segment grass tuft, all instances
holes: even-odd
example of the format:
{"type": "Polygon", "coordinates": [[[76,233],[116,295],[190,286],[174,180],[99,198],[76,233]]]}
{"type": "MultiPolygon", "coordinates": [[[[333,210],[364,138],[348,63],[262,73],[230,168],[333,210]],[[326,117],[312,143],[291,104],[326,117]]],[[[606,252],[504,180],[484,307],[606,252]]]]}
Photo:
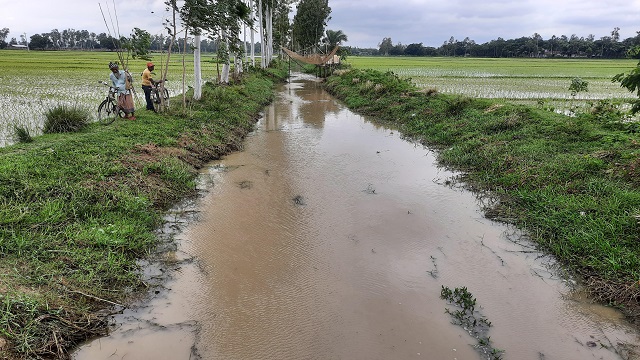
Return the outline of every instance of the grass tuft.
{"type": "Polygon", "coordinates": [[[76,132],[82,130],[88,125],[90,118],[89,113],[85,110],[79,108],[66,106],[67,105],[60,105],[46,111],[46,119],[44,123],[43,133],[47,134],[56,133],[61,133],[76,132]]]}
{"type": "Polygon", "coordinates": [[[14,141],[17,143],[29,143],[33,141],[33,139],[31,135],[29,130],[25,127],[14,125],[13,129],[14,131],[14,141]]]}

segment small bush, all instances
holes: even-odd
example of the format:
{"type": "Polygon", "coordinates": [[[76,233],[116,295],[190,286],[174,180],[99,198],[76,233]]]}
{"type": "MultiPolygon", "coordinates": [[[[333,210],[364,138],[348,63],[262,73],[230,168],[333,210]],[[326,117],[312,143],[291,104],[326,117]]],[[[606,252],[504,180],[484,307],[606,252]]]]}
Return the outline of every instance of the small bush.
{"type": "Polygon", "coordinates": [[[17,143],[28,143],[33,141],[33,139],[28,129],[20,126],[14,125],[14,141],[17,143]]]}
{"type": "Polygon", "coordinates": [[[47,111],[43,131],[44,134],[53,133],[58,133],[75,132],[84,128],[89,122],[90,117],[87,111],[85,110],[74,107],[69,107],[61,105],[47,111]]]}
{"type": "Polygon", "coordinates": [[[583,92],[587,92],[588,90],[588,82],[578,77],[574,77],[576,78],[573,78],[570,85],[568,89],[571,92],[571,96],[575,98],[578,93],[583,92]]]}

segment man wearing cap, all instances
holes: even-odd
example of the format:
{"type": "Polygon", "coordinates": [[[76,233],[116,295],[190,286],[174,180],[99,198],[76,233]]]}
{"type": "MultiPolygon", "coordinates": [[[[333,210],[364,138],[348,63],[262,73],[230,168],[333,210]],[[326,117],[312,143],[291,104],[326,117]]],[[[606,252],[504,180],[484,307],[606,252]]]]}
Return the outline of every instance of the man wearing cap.
{"type": "Polygon", "coordinates": [[[146,109],[156,112],[152,102],[151,97],[152,86],[155,82],[152,77],[152,72],[154,69],[154,64],[151,62],[147,62],[147,68],[143,71],[142,76],[142,88],[144,92],[145,96],[146,104],[146,109]]]}

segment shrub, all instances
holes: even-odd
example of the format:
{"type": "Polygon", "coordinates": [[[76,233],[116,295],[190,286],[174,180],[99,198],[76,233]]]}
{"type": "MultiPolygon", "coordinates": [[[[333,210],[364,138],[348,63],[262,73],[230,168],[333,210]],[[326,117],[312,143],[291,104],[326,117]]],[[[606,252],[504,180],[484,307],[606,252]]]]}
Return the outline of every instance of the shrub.
{"type": "Polygon", "coordinates": [[[75,132],[84,128],[89,122],[90,115],[89,117],[88,111],[74,107],[68,107],[64,105],[61,105],[48,110],[46,114],[46,119],[44,124],[43,133],[56,133],[75,132]]]}

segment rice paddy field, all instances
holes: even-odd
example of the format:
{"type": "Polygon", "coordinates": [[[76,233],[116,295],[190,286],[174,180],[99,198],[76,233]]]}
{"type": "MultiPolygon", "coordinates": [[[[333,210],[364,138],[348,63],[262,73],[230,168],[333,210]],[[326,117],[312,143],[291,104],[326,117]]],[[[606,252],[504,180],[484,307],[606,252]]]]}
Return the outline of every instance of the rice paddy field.
{"type": "Polygon", "coordinates": [[[420,88],[437,90],[442,93],[457,94],[473,97],[501,99],[519,103],[536,104],[543,104],[561,111],[575,105],[602,99],[616,99],[621,100],[634,98],[634,95],[610,80],[617,74],[629,71],[637,65],[638,60],[626,59],[614,60],[576,59],[551,59],[507,58],[497,59],[450,57],[362,57],[352,56],[347,58],[347,63],[358,69],[368,68],[383,71],[391,71],[400,77],[409,79],[420,88]],[[588,82],[588,91],[579,93],[574,99],[568,89],[571,81],[576,76],[588,82]]]}
{"type": "MultiPolygon", "coordinates": [[[[610,80],[615,74],[628,71],[636,66],[637,60],[547,59],[499,59],[408,57],[349,57],[347,62],[355,68],[370,68],[383,71],[390,71],[403,78],[408,78],[419,87],[426,89],[435,89],[440,92],[475,97],[498,99],[541,106],[560,112],[566,112],[569,108],[595,100],[606,99],[623,100],[633,98],[633,94],[610,80]],[[573,77],[579,77],[588,82],[588,92],[581,92],[573,99],[568,89],[573,77]]],[[[0,147],[12,143],[14,125],[25,128],[33,135],[39,135],[47,110],[60,105],[74,106],[88,110],[95,119],[98,104],[106,97],[107,89],[100,81],[109,81],[108,62],[118,60],[115,52],[41,51],[0,50],[0,143],[0,147]]],[[[183,55],[172,54],[169,69],[167,86],[172,96],[182,93],[183,86],[182,71],[183,55]]],[[[128,64],[136,85],[136,109],[144,111],[144,95],[140,87],[139,76],[144,69],[146,61],[141,59],[131,59],[128,64]]],[[[202,55],[203,80],[214,80],[218,74],[212,55],[202,55]]],[[[193,55],[186,55],[184,61],[187,69],[186,86],[193,84],[193,55]]],[[[166,59],[166,54],[152,54],[158,78],[166,59]]]]}
{"type": "MultiPolygon", "coordinates": [[[[4,146],[13,142],[13,129],[14,125],[28,129],[32,135],[39,135],[45,119],[45,112],[59,105],[73,106],[88,110],[95,120],[97,113],[97,107],[107,94],[108,88],[99,82],[104,81],[110,84],[108,62],[118,60],[117,52],[43,51],[0,50],[0,146],[4,146]]],[[[182,93],[182,70],[183,56],[179,54],[171,54],[166,86],[172,96],[182,93]]],[[[144,93],[141,88],[140,75],[146,66],[146,60],[138,59],[130,59],[128,65],[134,78],[136,111],[145,109],[144,93]]],[[[216,64],[212,62],[212,56],[202,55],[202,72],[204,81],[217,77],[216,64]]],[[[155,73],[158,80],[166,60],[166,54],[152,54],[152,61],[156,64],[155,73]]],[[[187,70],[186,85],[193,85],[193,56],[185,56],[185,63],[187,70]]]]}

